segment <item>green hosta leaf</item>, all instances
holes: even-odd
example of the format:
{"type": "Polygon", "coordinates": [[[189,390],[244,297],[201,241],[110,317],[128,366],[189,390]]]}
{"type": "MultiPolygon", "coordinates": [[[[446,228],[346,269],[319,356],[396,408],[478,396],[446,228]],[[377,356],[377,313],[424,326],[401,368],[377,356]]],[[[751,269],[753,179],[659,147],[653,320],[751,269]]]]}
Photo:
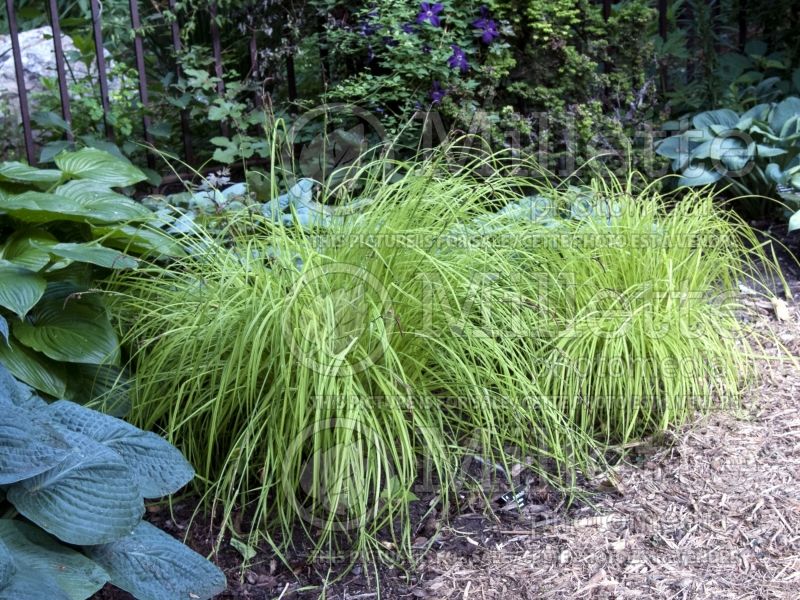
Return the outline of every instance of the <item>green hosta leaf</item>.
{"type": "Polygon", "coordinates": [[[79,179],[88,179],[112,187],[125,187],[145,180],[146,176],[137,168],[129,162],[116,157],[105,151],[93,148],[84,148],[76,152],[66,152],[59,155],[55,158],[56,165],[66,174],[79,179]]]}
{"type": "Polygon", "coordinates": [[[43,296],[46,286],[46,280],[36,273],[0,259],[0,306],[5,307],[23,318],[43,296]]]}
{"type": "Polygon", "coordinates": [[[800,98],[794,97],[789,97],[774,106],[769,116],[769,125],[773,132],[777,133],[782,131],[784,127],[791,118],[800,115],[800,98]]]}
{"type": "Polygon", "coordinates": [[[134,253],[151,258],[174,257],[182,257],[187,254],[180,245],[170,236],[159,230],[145,225],[141,226],[124,225],[113,227],[97,227],[93,228],[94,235],[102,241],[104,245],[115,247],[130,253],[134,253]]]}
{"type": "Polygon", "coordinates": [[[117,453],[85,436],[64,430],[63,435],[73,448],[61,463],[38,475],[8,487],[7,498],[21,514],[61,540],[74,545],[88,545],[108,543],[125,535],[136,527],[144,512],[144,504],[137,487],[133,485],[132,474],[121,457],[117,453]]]}
{"type": "Polygon", "coordinates": [[[56,183],[60,180],[62,175],[60,171],[48,169],[39,169],[20,162],[5,162],[0,164],[0,181],[7,181],[26,184],[32,184],[39,187],[48,187],[56,183]]]}
{"type": "Polygon", "coordinates": [[[86,549],[87,554],[104,568],[109,573],[112,584],[132,594],[139,600],[173,600],[181,598],[207,600],[224,591],[226,587],[226,577],[217,567],[173,538],[146,522],[141,522],[131,534],[115,542],[86,549]]]}
{"type": "Polygon", "coordinates": [[[74,180],[59,186],[55,191],[56,195],[63,196],[81,202],[90,201],[92,206],[101,205],[105,207],[115,206],[121,212],[117,220],[121,222],[134,221],[146,221],[152,219],[154,215],[150,210],[128,197],[113,191],[103,184],[88,180],[74,180]]]}
{"type": "Polygon", "coordinates": [[[0,485],[14,484],[38,475],[52,468],[66,458],[70,451],[70,446],[53,426],[38,418],[30,410],[18,407],[10,402],[2,404],[0,414],[0,475],[0,485]]]}
{"type": "Polygon", "coordinates": [[[48,232],[38,229],[27,229],[17,231],[9,237],[5,244],[0,249],[0,258],[33,271],[39,271],[50,262],[50,254],[38,246],[45,244],[57,243],[57,239],[48,232]]]}
{"type": "Polygon", "coordinates": [[[188,483],[195,476],[191,466],[176,448],[154,433],[143,431],[123,421],[67,401],[59,401],[47,407],[46,412],[54,422],[70,430],[88,437],[110,448],[120,455],[128,466],[142,495],[147,498],[157,498],[173,493],[188,483]]]}
{"type": "Polygon", "coordinates": [[[72,261],[88,263],[111,269],[133,269],[138,267],[138,261],[118,251],[106,248],[96,243],[55,243],[57,244],[37,245],[41,250],[46,251],[55,256],[72,261]]]}
{"type": "Polygon", "coordinates": [[[7,343],[0,343],[0,366],[4,367],[17,378],[36,389],[55,398],[60,398],[64,396],[67,388],[66,377],[66,370],[63,364],[55,362],[36,352],[17,343],[12,336],[7,343]]]}
{"type": "Polygon", "coordinates": [[[124,222],[132,220],[141,220],[150,213],[143,207],[128,199],[124,202],[119,202],[115,199],[103,197],[95,198],[84,196],[80,198],[70,198],[60,195],[37,192],[28,192],[0,200],[0,210],[24,221],[35,223],[42,223],[56,221],[77,221],[93,223],[107,223],[124,222]]]}
{"type": "Polygon", "coordinates": [[[57,540],[36,527],[17,520],[0,519],[0,538],[13,554],[17,568],[46,579],[52,579],[68,597],[74,600],[85,600],[98,591],[108,579],[107,573],[96,563],[80,552],[61,544],[57,540]]]}
{"type": "Polygon", "coordinates": [[[722,174],[717,170],[712,168],[710,169],[702,165],[696,164],[688,166],[684,171],[679,179],[678,185],[691,187],[696,186],[703,186],[715,183],[722,178],[722,174]]]}
{"type": "Polygon", "coordinates": [[[29,314],[27,320],[12,324],[13,334],[22,344],[55,360],[90,364],[117,363],[119,359],[119,342],[106,313],[95,300],[66,296],[55,287],[50,287],[43,298],[29,314]]]}

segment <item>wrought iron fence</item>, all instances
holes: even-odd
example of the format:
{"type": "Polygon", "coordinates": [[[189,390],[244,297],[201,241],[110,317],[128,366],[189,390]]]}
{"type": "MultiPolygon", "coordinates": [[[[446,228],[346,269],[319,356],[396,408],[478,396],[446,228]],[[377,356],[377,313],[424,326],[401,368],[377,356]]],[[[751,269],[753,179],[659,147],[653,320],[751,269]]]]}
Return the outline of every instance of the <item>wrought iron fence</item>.
{"type": "MultiPolygon", "coordinates": [[[[18,93],[26,156],[29,164],[36,164],[35,146],[30,110],[25,83],[14,0],[6,0],[6,6],[18,93]]],[[[131,25],[134,33],[134,44],[135,64],[139,82],[139,97],[143,110],[142,125],[143,139],[148,143],[152,143],[151,124],[148,112],[149,98],[147,78],[145,70],[144,45],[138,0],[129,0],[131,25]]],[[[113,140],[114,133],[108,119],[109,109],[109,83],[106,59],[104,52],[100,1],[90,0],[92,31],[97,64],[97,76],[106,136],[113,140]]],[[[64,55],[61,38],[61,30],[56,0],[47,0],[49,19],[53,34],[53,42],[62,118],[69,126],[72,122],[64,55]]],[[[210,1],[208,11],[215,74],[218,79],[217,90],[220,94],[224,93],[223,68],[221,34],[217,21],[217,2],[210,1]]],[[[181,136],[185,160],[191,164],[194,158],[187,109],[182,109],[180,118],[181,136]]],[[[297,100],[297,85],[293,58],[290,54],[286,59],[287,96],[290,102],[297,100]]],[[[668,34],[668,0],[654,0],[658,13],[658,30],[661,37],[666,38],[668,34]]],[[[747,34],[747,0],[739,0],[738,32],[740,47],[744,46],[747,34]]],[[[180,24],[175,18],[171,24],[171,38],[174,51],[179,54],[182,48],[180,24]]],[[[258,49],[255,31],[250,38],[250,58],[252,71],[257,72],[258,49]]],[[[604,18],[609,19],[612,13],[613,0],[601,0],[604,18]]],[[[223,136],[229,136],[228,123],[221,122],[220,127],[223,136]]],[[[713,9],[719,10],[720,0],[708,0],[713,9]]],[[[169,0],[168,7],[175,14],[176,0],[169,0]]],[[[152,167],[155,157],[148,152],[148,165],[152,167]]],[[[67,140],[72,141],[72,132],[67,130],[67,140]]],[[[176,74],[180,77],[180,65],[176,64],[176,74]]]]}

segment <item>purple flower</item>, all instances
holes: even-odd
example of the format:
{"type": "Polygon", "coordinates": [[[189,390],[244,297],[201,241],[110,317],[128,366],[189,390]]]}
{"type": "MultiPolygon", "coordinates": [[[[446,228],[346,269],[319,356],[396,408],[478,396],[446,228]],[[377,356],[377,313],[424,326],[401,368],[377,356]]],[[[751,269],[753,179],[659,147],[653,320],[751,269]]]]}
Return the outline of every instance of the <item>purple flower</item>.
{"type": "Polygon", "coordinates": [[[438,104],[447,94],[447,92],[441,88],[439,81],[434,81],[430,94],[431,99],[433,104],[438,104]]]}
{"type": "Polygon", "coordinates": [[[440,26],[440,22],[439,13],[441,13],[444,7],[441,3],[436,3],[432,4],[427,2],[422,2],[420,6],[420,12],[417,18],[417,23],[421,24],[427,21],[433,26],[438,27],[440,26]]]}
{"type": "Polygon", "coordinates": [[[375,33],[382,27],[378,24],[372,24],[367,22],[363,22],[359,27],[359,31],[360,35],[365,37],[371,35],[375,33]]]}
{"type": "Polygon", "coordinates": [[[484,44],[489,44],[500,35],[495,21],[491,19],[488,9],[485,5],[480,8],[480,18],[476,20],[472,23],[473,27],[481,31],[481,38],[484,44]]]}
{"type": "Polygon", "coordinates": [[[414,26],[410,23],[406,23],[401,26],[401,29],[404,33],[409,34],[415,34],[416,30],[414,26]]]}
{"type": "Polygon", "coordinates": [[[481,39],[484,44],[489,44],[500,35],[495,21],[490,19],[479,19],[473,22],[473,26],[481,31],[481,39]]]}
{"type": "Polygon", "coordinates": [[[462,72],[466,72],[469,68],[469,64],[466,56],[463,50],[455,44],[450,46],[454,53],[448,58],[448,64],[452,69],[458,68],[462,72]]]}

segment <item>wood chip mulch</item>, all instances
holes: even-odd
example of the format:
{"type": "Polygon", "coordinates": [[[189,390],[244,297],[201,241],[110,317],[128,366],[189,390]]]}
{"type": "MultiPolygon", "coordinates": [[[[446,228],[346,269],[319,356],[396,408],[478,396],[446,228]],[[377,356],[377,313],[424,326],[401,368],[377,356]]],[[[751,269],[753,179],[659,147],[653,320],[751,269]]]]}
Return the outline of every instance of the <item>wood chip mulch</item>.
{"type": "Polygon", "coordinates": [[[764,359],[761,382],[752,390],[741,409],[716,413],[676,434],[669,447],[643,447],[616,470],[615,493],[602,495],[591,507],[582,508],[565,520],[547,525],[503,531],[504,539],[487,538],[487,544],[473,534],[468,541],[479,548],[467,556],[444,551],[429,553],[421,566],[420,581],[410,596],[435,599],[484,600],[601,598],[686,599],[800,599],[800,388],[800,366],[786,360],[786,349],[795,356],[800,355],[800,313],[793,305],[789,322],[776,323],[775,318],[765,318],[765,326],[772,327],[785,349],[766,348],[767,355],[784,356],[782,361],[764,359]]]}

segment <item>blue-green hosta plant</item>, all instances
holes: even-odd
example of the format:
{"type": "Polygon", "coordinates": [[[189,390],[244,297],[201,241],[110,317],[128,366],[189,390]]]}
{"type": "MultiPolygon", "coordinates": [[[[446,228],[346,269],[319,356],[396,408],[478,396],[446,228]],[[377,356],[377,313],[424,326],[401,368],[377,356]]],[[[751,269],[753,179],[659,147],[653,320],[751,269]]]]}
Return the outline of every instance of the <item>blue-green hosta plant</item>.
{"type": "Polygon", "coordinates": [[[110,324],[102,298],[92,289],[95,279],[107,271],[135,268],[138,262],[130,254],[171,254],[180,250],[170,238],[145,226],[154,216],[150,210],[115,190],[133,185],[145,179],[145,175],[133,165],[104,151],[88,148],[75,152],[63,153],[55,158],[57,169],[40,169],[16,162],[0,163],[0,362],[19,379],[52,398],[92,399],[102,396],[120,377],[118,340],[110,324]]]}
{"type": "MultiPolygon", "coordinates": [[[[661,141],[657,148],[657,153],[671,159],[673,170],[680,173],[679,185],[684,186],[703,186],[713,184],[729,185],[741,195],[777,198],[784,188],[800,188],[800,98],[790,97],[780,102],[759,104],[741,114],[728,109],[713,110],[695,115],[692,119],[693,128],[661,141]]],[[[794,227],[800,226],[800,221],[794,227]]]]}
{"type": "Polygon", "coordinates": [[[172,494],[191,480],[195,473],[180,452],[157,435],[139,430],[128,423],[65,400],[47,403],[0,365],[0,600],[85,600],[108,582],[134,595],[139,600],[209,599],[226,588],[225,576],[218,568],[170,536],[142,520],[145,499],[172,494]]]}

